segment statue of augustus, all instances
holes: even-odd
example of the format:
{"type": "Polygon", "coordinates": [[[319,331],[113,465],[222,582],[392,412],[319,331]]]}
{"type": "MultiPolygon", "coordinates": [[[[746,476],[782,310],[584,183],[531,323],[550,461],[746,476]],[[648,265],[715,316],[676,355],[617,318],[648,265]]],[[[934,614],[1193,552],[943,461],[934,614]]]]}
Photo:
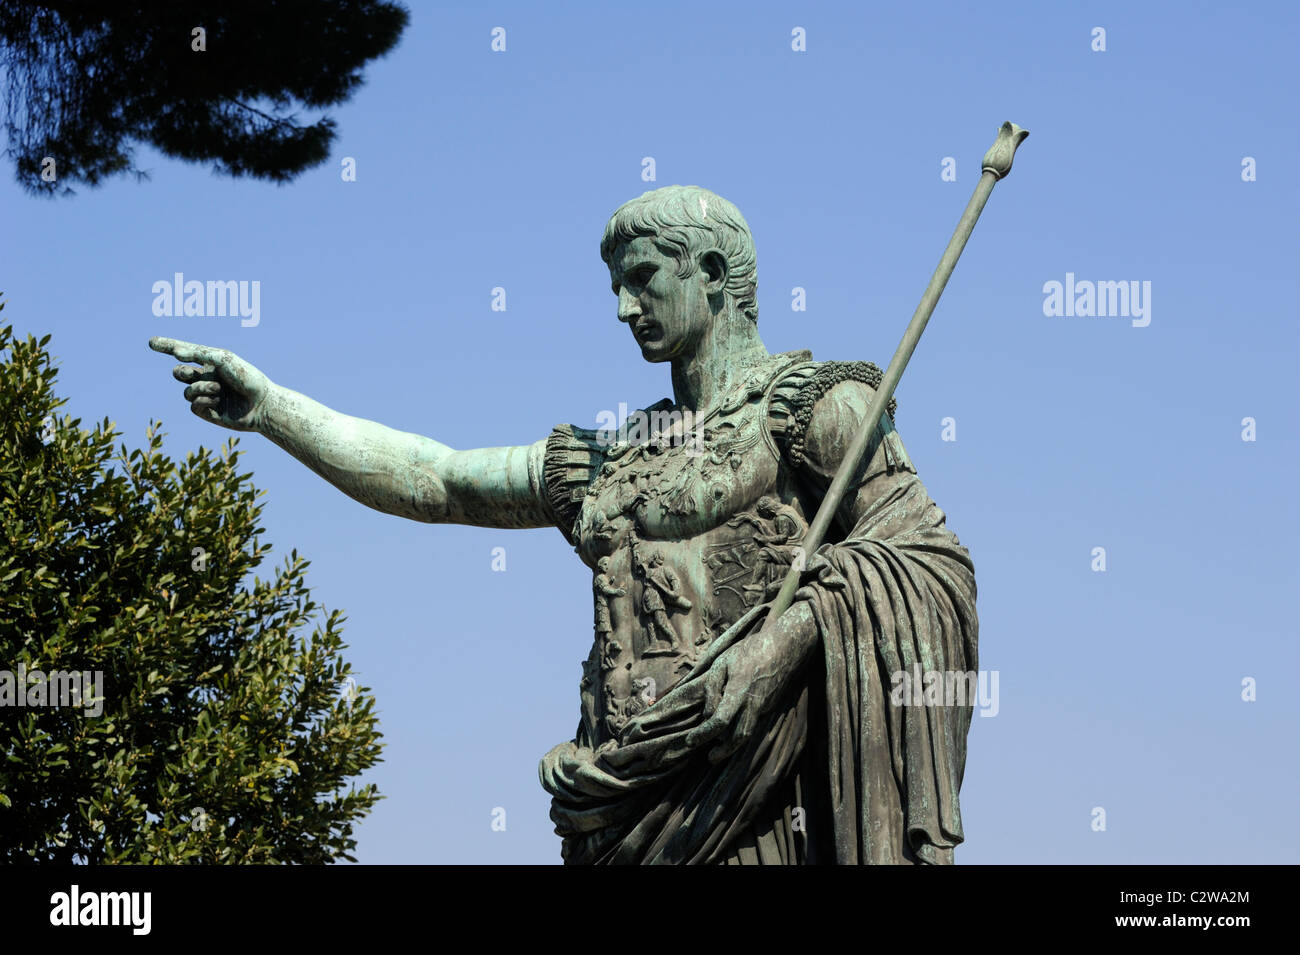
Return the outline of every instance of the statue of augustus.
{"type": "Polygon", "coordinates": [[[156,337],[150,345],[183,361],[174,371],[195,414],[224,427],[263,434],[347,494],[372,508],[416,520],[506,528],[555,526],[593,573],[593,640],[580,683],[580,717],[574,737],[545,754],[539,768],[566,863],[950,863],[963,835],[959,804],[972,700],[924,701],[896,692],[900,674],[968,674],[977,669],[976,589],[971,558],[925,490],[892,423],[895,406],[881,419],[872,454],[859,465],[822,547],[807,555],[799,544],[882,378],[870,362],[815,361],[807,350],[771,355],[758,335],[756,252],[748,225],[734,204],[700,187],[669,186],[628,201],[608,221],[600,244],[618,311],[643,359],[670,367],[673,395],[645,408],[630,432],[562,424],[532,445],[461,450],[336,412],[280,385],[229,351],[156,337]],[[793,606],[768,622],[769,604],[790,566],[803,568],[793,606]]]}

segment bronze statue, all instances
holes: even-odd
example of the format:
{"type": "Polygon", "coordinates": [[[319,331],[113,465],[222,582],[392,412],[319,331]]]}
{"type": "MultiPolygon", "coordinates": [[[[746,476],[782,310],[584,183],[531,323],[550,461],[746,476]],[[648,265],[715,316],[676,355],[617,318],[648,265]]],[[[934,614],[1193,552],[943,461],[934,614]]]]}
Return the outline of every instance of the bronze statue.
{"type": "Polygon", "coordinates": [[[978,668],[974,565],[922,484],[893,425],[892,383],[868,362],[815,362],[808,351],[769,354],[758,334],[756,254],[747,223],[732,203],[700,187],[669,186],[621,205],[606,225],[600,248],[623,321],[645,360],[670,365],[674,396],[645,409],[649,421],[670,422],[625,439],[565,423],[531,446],[465,450],[342,415],[279,385],[228,351],[159,338],[150,345],[183,361],[174,371],[197,415],[231,429],[259,431],[362,504],[415,520],[506,527],[555,526],[594,572],[595,639],[583,673],[578,731],[543,757],[540,772],[567,863],[950,863],[963,836],[959,798],[972,705],[917,708],[890,702],[892,675],[913,670],[968,673],[978,668]],[[821,543],[808,530],[871,405],[885,399],[861,463],[850,459],[821,543]],[[773,592],[787,571],[794,603],[783,613],[771,613],[773,592]]]}

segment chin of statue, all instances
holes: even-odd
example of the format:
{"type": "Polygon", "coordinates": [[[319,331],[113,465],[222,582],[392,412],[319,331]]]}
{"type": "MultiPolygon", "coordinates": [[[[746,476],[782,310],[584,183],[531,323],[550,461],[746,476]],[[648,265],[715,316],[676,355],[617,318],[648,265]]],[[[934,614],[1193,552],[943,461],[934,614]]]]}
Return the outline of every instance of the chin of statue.
{"type": "Polygon", "coordinates": [[[669,348],[661,338],[660,340],[645,342],[639,345],[643,359],[651,363],[659,363],[670,361],[674,356],[674,349],[669,348]]]}

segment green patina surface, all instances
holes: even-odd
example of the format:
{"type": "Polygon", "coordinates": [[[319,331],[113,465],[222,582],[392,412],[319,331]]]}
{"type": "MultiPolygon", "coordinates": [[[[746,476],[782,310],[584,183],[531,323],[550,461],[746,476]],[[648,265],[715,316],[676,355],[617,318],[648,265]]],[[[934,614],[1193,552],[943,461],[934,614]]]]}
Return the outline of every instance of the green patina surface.
{"type": "Polygon", "coordinates": [[[899,672],[977,670],[974,565],[918,478],[890,416],[882,418],[868,459],[855,463],[821,546],[804,548],[807,531],[872,402],[882,372],[866,362],[818,362],[807,352],[769,354],[758,331],[756,254],[747,223],[733,204],[701,187],[669,186],[629,201],[610,217],[600,244],[622,322],[644,360],[669,366],[673,397],[648,405],[622,429],[591,430],[563,423],[531,445],[463,450],[336,412],[279,384],[229,351],[157,337],[149,345],[182,361],[173,371],[195,413],[219,426],[263,434],[345,493],[372,508],[418,521],[509,528],[556,526],[593,573],[593,643],[582,669],[578,728],[539,765],[566,861],[573,863],[946,863],[963,837],[958,802],[972,703],[917,707],[894,693],[899,672]],[[769,623],[770,605],[792,568],[798,577],[793,607],[769,623]]]}

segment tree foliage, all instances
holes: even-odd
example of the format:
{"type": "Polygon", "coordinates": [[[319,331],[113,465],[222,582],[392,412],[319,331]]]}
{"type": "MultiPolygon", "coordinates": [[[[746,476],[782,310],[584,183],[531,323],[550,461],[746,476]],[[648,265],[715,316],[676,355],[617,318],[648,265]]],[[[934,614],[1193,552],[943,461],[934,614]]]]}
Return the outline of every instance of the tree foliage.
{"type": "Polygon", "coordinates": [[[140,862],[321,863],[351,858],[353,825],[380,798],[375,787],[348,782],[378,761],[380,746],[373,697],[355,684],[341,655],[340,614],[319,609],[303,583],[307,562],[294,552],[268,581],[250,577],[271,547],[261,542],[259,493],[240,472],[233,439],[217,455],[203,448],[176,464],[162,453],[162,436],[151,424],[147,449],[112,448],[116,434],[107,419],[90,430],[59,412],[47,337],[20,340],[6,326],[0,329],[0,670],[50,673],[102,671],[102,713],[93,717],[93,706],[21,706],[0,696],[0,862],[140,862]]]}
{"type": "Polygon", "coordinates": [[[32,194],[70,193],[70,181],[94,185],[115,174],[145,175],[134,164],[134,143],[148,143],[171,157],[214,164],[220,173],[284,182],[327,159],[336,124],[326,116],[304,125],[293,113],[296,104],[313,110],[345,102],[363,82],[362,67],[393,49],[409,19],[406,9],[388,0],[7,0],[0,8],[0,61],[6,69],[6,128],[19,182],[32,194]],[[41,176],[50,158],[57,178],[41,176]]]}

